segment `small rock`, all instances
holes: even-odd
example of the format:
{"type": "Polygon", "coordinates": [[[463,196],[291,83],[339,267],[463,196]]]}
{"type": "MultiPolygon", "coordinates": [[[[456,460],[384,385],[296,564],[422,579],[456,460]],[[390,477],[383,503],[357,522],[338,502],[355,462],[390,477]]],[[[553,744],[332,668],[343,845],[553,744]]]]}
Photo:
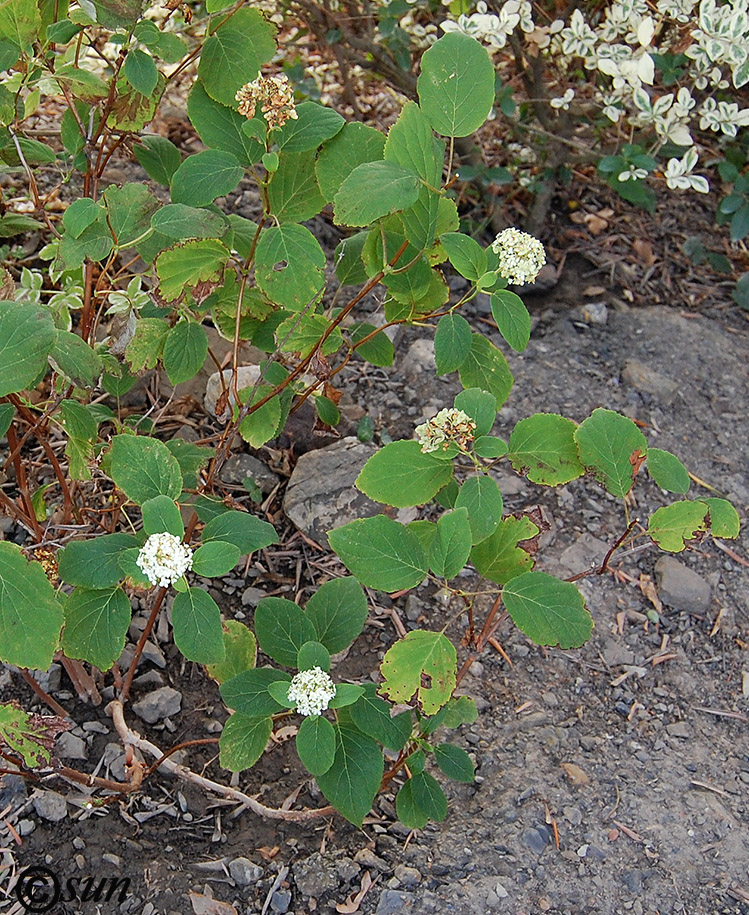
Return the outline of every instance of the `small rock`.
{"type": "Polygon", "coordinates": [[[175,715],[180,711],[182,698],[181,693],[173,688],[164,686],[149,693],[133,705],[133,711],[143,720],[150,724],[175,715]]]}
{"type": "Polygon", "coordinates": [[[262,877],[263,873],[263,869],[245,857],[238,857],[231,861],[228,866],[229,872],[233,880],[240,886],[250,886],[256,884],[262,877]]]}
{"type": "Polygon", "coordinates": [[[31,834],[36,829],[36,824],[33,820],[26,818],[19,820],[16,826],[17,831],[21,837],[31,834]]]}
{"type": "Polygon", "coordinates": [[[629,359],[625,364],[622,373],[622,380],[638,390],[649,394],[667,404],[673,400],[679,389],[679,384],[647,366],[646,364],[629,359]]]}
{"type": "Polygon", "coordinates": [[[166,668],[166,660],[162,651],[153,641],[149,640],[145,643],[142,655],[143,660],[151,662],[156,666],[162,669],[166,668]]]}
{"type": "Polygon", "coordinates": [[[671,556],[663,556],[656,562],[655,571],[658,594],[662,602],[676,610],[701,613],[707,610],[711,602],[711,591],[710,584],[700,575],[671,556]]]}
{"type": "Polygon", "coordinates": [[[279,915],[284,915],[289,909],[291,902],[291,891],[287,889],[278,889],[272,894],[270,902],[270,907],[272,911],[279,913],[279,915]]]}
{"type": "Polygon", "coordinates": [[[422,874],[418,869],[401,864],[396,866],[394,873],[395,878],[399,881],[402,886],[409,888],[417,886],[422,881],[422,874]]]}
{"type": "Polygon", "coordinates": [[[263,462],[248,454],[238,454],[229,459],[222,467],[219,476],[222,481],[229,484],[242,485],[245,478],[249,477],[255,482],[263,494],[269,494],[279,482],[279,477],[268,468],[263,462]]]}
{"type": "Polygon", "coordinates": [[[123,861],[121,857],[113,853],[104,853],[102,856],[102,862],[109,864],[120,869],[121,869],[123,861]]]}
{"type": "Polygon", "coordinates": [[[666,730],[668,734],[674,737],[685,739],[690,739],[692,736],[692,731],[685,722],[681,721],[682,722],[674,722],[666,725],[666,730]]]}
{"type": "Polygon", "coordinates": [[[538,855],[542,854],[548,844],[550,837],[546,829],[542,832],[540,828],[529,828],[524,830],[521,836],[521,840],[525,846],[538,855]]]}
{"type": "Polygon", "coordinates": [[[20,805],[27,797],[27,790],[25,781],[20,775],[3,775],[0,779],[0,810],[3,810],[10,805],[15,806],[20,805]]]}
{"type": "Polygon", "coordinates": [[[436,372],[436,367],[434,351],[434,344],[432,339],[424,337],[415,341],[409,348],[403,359],[401,369],[404,375],[411,380],[420,378],[425,371],[430,376],[436,372]]]}
{"type": "Polygon", "coordinates": [[[412,912],[416,897],[410,893],[404,893],[391,889],[386,889],[381,894],[375,915],[400,915],[401,912],[412,912]]]}
{"type": "Polygon", "coordinates": [[[64,797],[56,792],[52,791],[44,791],[36,795],[33,800],[33,806],[38,816],[51,822],[58,822],[65,818],[67,814],[67,803],[64,797]]]}
{"type": "Polygon", "coordinates": [[[38,670],[32,671],[32,675],[41,688],[49,693],[55,693],[60,689],[61,683],[61,665],[56,663],[52,663],[47,671],[42,671],[38,670]]]}
{"type": "MultiPolygon", "coordinates": [[[[204,399],[204,407],[209,414],[216,416],[217,403],[225,388],[229,389],[231,385],[232,369],[223,369],[223,385],[220,372],[214,372],[207,381],[204,399]]],[[[260,377],[260,367],[256,365],[238,366],[237,375],[237,388],[240,392],[244,388],[250,387],[256,384],[260,377]]],[[[228,405],[217,418],[222,421],[227,421],[229,414],[228,405]]],[[[236,401],[230,392],[229,400],[233,405],[236,401]]]]}
{"type": "Polygon", "coordinates": [[[362,848],[355,855],[354,860],[366,868],[373,868],[382,873],[386,873],[391,870],[390,865],[368,848],[362,848]]]}
{"type": "Polygon", "coordinates": [[[263,590],[255,587],[248,587],[243,592],[241,600],[243,606],[256,607],[260,600],[267,596],[263,590]]]}
{"type": "Polygon", "coordinates": [[[86,760],[88,755],[86,744],[84,740],[68,732],[63,732],[58,738],[56,744],[56,752],[59,758],[64,759],[86,760]]]}
{"type": "Polygon", "coordinates": [[[608,309],[606,303],[601,301],[587,303],[582,307],[581,312],[583,320],[590,324],[599,325],[605,325],[608,320],[608,309]]]}
{"type": "Polygon", "coordinates": [[[586,571],[595,566],[599,566],[608,552],[609,546],[599,539],[588,533],[584,533],[577,539],[575,543],[563,551],[559,560],[560,564],[567,570],[575,574],[586,571]]]}
{"type": "Polygon", "coordinates": [[[336,864],[334,860],[319,853],[314,853],[309,857],[294,864],[293,869],[293,875],[298,889],[306,897],[318,897],[327,891],[336,889],[338,885],[338,877],[335,871],[336,864]]]}
{"type": "Polygon", "coordinates": [[[643,874],[641,870],[637,869],[630,869],[632,870],[625,871],[622,877],[624,883],[633,894],[638,895],[642,892],[643,886],[643,874]]]}
{"type": "Polygon", "coordinates": [[[347,437],[327,447],[307,452],[300,457],[289,481],[284,498],[283,507],[286,514],[296,527],[320,544],[327,547],[327,531],[358,518],[370,517],[381,513],[382,506],[370,500],[354,487],[355,480],[367,460],[377,449],[371,444],[360,443],[355,437],[347,437]]]}

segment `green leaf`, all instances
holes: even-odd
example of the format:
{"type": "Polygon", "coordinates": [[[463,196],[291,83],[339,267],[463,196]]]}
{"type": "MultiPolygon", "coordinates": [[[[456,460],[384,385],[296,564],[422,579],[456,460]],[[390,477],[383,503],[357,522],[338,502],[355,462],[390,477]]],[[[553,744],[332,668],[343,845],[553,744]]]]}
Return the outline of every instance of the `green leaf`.
{"type": "Polygon", "coordinates": [[[510,437],[508,459],[518,473],[524,474],[534,483],[551,486],[567,483],[583,475],[585,471],[580,461],[575,435],[577,427],[573,421],[556,414],[537,413],[517,423],[510,437]]]}
{"type": "Polygon", "coordinates": [[[731,503],[721,498],[705,498],[700,500],[708,505],[712,533],[714,537],[735,539],[740,534],[740,521],[738,513],[731,503]]]}
{"type": "Polygon", "coordinates": [[[494,68],[487,52],[478,41],[460,32],[450,32],[442,37],[425,52],[421,61],[421,74],[418,79],[417,90],[422,109],[434,130],[444,136],[459,137],[467,136],[479,128],[488,116],[495,99],[495,75],[494,68]]]}
{"type": "Polygon", "coordinates": [[[650,476],[659,487],[669,492],[684,494],[689,490],[690,480],[687,470],[676,456],[665,450],[649,447],[647,455],[647,466],[650,476]]]}
{"type": "Polygon", "coordinates": [[[62,606],[56,599],[54,591],[39,562],[27,562],[16,545],[4,541],[0,543],[0,660],[23,668],[47,670],[57,649],[63,618],[62,606]]]}
{"type": "Polygon", "coordinates": [[[50,749],[56,733],[55,728],[61,719],[48,716],[32,716],[17,706],[15,702],[0,704],[0,745],[4,745],[23,758],[25,765],[30,769],[47,766],[50,761],[50,749]]]}
{"type": "Polygon", "coordinates": [[[274,668],[263,667],[249,669],[228,680],[221,685],[220,692],[223,700],[227,707],[250,717],[261,717],[279,713],[284,708],[268,692],[269,685],[278,681],[290,683],[291,679],[290,675],[274,668]]]}
{"type": "Polygon", "coordinates": [[[501,492],[497,484],[491,477],[484,475],[476,475],[468,478],[462,485],[459,493],[455,502],[455,508],[466,508],[472,535],[472,543],[477,544],[489,537],[496,529],[502,517],[503,501],[501,492]]]}
{"type": "Polygon", "coordinates": [[[264,151],[264,145],[243,130],[243,125],[248,124],[247,119],[231,108],[211,98],[200,81],[196,81],[188,97],[188,117],[206,146],[233,154],[242,165],[248,166],[259,162],[264,151]]]}
{"type": "Polygon", "coordinates": [[[301,672],[317,667],[326,672],[330,671],[330,653],[326,647],[319,641],[310,641],[303,644],[298,653],[295,667],[301,672]]]}
{"type": "Polygon", "coordinates": [[[139,93],[145,96],[150,96],[158,84],[158,71],[152,56],[139,49],[131,49],[128,53],[123,68],[123,73],[132,87],[139,93]]]}
{"type": "Polygon", "coordinates": [[[77,238],[87,228],[98,219],[102,212],[100,204],[87,197],[75,199],[66,210],[63,216],[63,222],[66,232],[77,238]]]}
{"type": "Polygon", "coordinates": [[[111,476],[116,485],[132,501],[141,505],[145,502],[159,495],[164,495],[173,500],[177,499],[182,491],[183,481],[178,462],[162,442],[154,438],[121,434],[114,436],[109,454],[111,476]]]}
{"type": "Polygon", "coordinates": [[[330,699],[329,708],[333,709],[337,709],[354,704],[364,693],[364,689],[361,685],[346,683],[339,683],[336,687],[336,693],[333,699],[330,699]]]}
{"type": "Polygon", "coordinates": [[[384,767],[382,754],[376,743],[353,727],[336,723],[336,752],[333,764],[327,772],[317,777],[318,786],[326,798],[342,815],[356,826],[361,827],[364,818],[370,810],[381,783],[384,767]]]}
{"type": "Polygon", "coordinates": [[[174,173],[171,183],[171,194],[173,202],[198,207],[212,203],[217,197],[225,195],[234,190],[243,176],[244,170],[234,154],[224,150],[210,149],[205,151],[188,156],[174,173]]]}
{"type": "MultiPolygon", "coordinates": [[[[322,314],[294,314],[280,324],[276,330],[276,337],[284,352],[296,353],[305,358],[316,347],[324,333],[331,327],[331,320],[322,314]]],[[[326,340],[321,349],[323,355],[327,356],[337,352],[343,343],[343,339],[339,328],[335,327],[326,340]]]]}
{"type": "MultiPolygon", "coordinates": [[[[259,448],[277,435],[281,421],[282,411],[280,397],[274,396],[262,406],[242,420],[239,427],[240,436],[254,448],[259,448]]],[[[256,403],[269,394],[272,388],[266,385],[260,385],[253,395],[253,403],[256,403]]]]}
{"type": "Polygon", "coordinates": [[[228,249],[220,241],[213,239],[189,241],[162,252],[156,260],[156,271],[159,278],[159,292],[168,303],[178,299],[189,289],[203,282],[218,282],[224,267],[230,256],[228,249]]]}
{"type": "Polygon", "coordinates": [[[223,632],[219,607],[208,593],[199,588],[190,587],[186,591],[176,594],[172,606],[172,619],[174,639],[175,643],[185,658],[203,664],[220,663],[225,657],[223,632]]]}
{"type": "Polygon", "coordinates": [[[631,419],[609,410],[599,408],[575,430],[575,439],[578,445],[581,462],[612,495],[622,498],[628,494],[633,485],[635,469],[640,458],[646,456],[648,448],[647,440],[631,419]]]}
{"type": "Polygon", "coordinates": [[[0,39],[6,39],[12,42],[20,48],[25,49],[36,39],[41,28],[41,18],[37,4],[28,0],[5,0],[0,6],[0,39]]]}
{"type": "Polygon", "coordinates": [[[401,217],[405,234],[410,243],[419,250],[424,250],[432,247],[435,238],[439,208],[440,196],[438,192],[423,185],[415,203],[402,212],[401,217]]]}
{"type": "Polygon", "coordinates": [[[474,452],[477,456],[489,459],[495,460],[507,454],[508,446],[504,440],[498,437],[492,436],[480,436],[474,440],[474,452]]]}
{"type": "Polygon", "coordinates": [[[492,314],[500,332],[508,344],[517,352],[521,352],[526,349],[530,338],[531,326],[531,320],[530,315],[521,298],[513,292],[505,289],[492,293],[490,301],[492,314]]]}
{"type": "Polygon", "coordinates": [[[134,336],[126,348],[125,355],[130,367],[133,372],[154,368],[162,354],[166,337],[170,329],[168,324],[162,318],[140,318],[136,324],[134,336]]]}
{"type": "Polygon", "coordinates": [[[64,267],[69,270],[78,269],[86,258],[95,261],[104,260],[112,251],[114,244],[110,229],[101,221],[97,221],[83,231],[79,237],[75,238],[67,233],[63,236],[58,253],[59,260],[64,267]]]}
{"type": "Polygon", "coordinates": [[[306,642],[316,640],[316,633],[312,623],[295,603],[283,598],[270,597],[262,599],[258,604],[255,613],[255,632],[259,645],[263,652],[279,663],[289,667],[295,667],[299,651],[306,642]]]}
{"type": "Polygon", "coordinates": [[[409,829],[413,830],[422,829],[427,823],[429,819],[428,813],[423,810],[417,805],[413,793],[413,776],[405,782],[400,789],[396,797],[396,812],[399,820],[409,829]]]}
{"type": "Polygon", "coordinates": [[[9,429],[15,414],[15,408],[13,404],[8,403],[4,404],[0,404],[0,437],[4,437],[9,429]]]}
{"type": "Polygon", "coordinates": [[[51,315],[48,310],[25,303],[6,301],[0,301],[0,396],[21,391],[37,379],[47,363],[47,357],[55,342],[57,334],[51,315]]]}
{"type": "Polygon", "coordinates": [[[240,558],[240,550],[233,544],[221,541],[211,541],[203,545],[194,552],[192,570],[197,574],[207,578],[216,577],[228,574],[236,565],[240,558]]]}
{"type": "Polygon", "coordinates": [[[126,594],[119,588],[96,590],[76,588],[64,604],[65,624],[62,639],[62,647],[67,657],[84,660],[93,664],[103,671],[109,670],[122,653],[131,619],[131,604],[126,594]]]}
{"type": "Polygon", "coordinates": [[[256,78],[263,64],[268,63],[276,52],[275,27],[256,9],[241,8],[223,22],[204,43],[198,70],[199,79],[209,95],[217,101],[229,107],[236,107],[236,93],[242,86],[256,78]]]}
{"type": "Polygon", "coordinates": [[[333,764],[336,753],[336,733],[332,724],[325,718],[318,715],[305,717],[300,726],[296,739],[296,747],[301,762],[312,775],[319,776],[327,772],[333,764]]]}
{"type": "Polygon", "coordinates": [[[268,693],[273,697],[276,702],[288,709],[293,709],[295,706],[295,702],[289,699],[290,683],[285,681],[279,681],[268,684],[268,693]]]}
{"type": "MultiPolygon", "coordinates": [[[[391,340],[384,329],[380,329],[372,338],[362,345],[357,346],[356,351],[364,360],[375,366],[386,367],[392,365],[394,360],[394,348],[391,340]]],[[[358,324],[351,327],[351,340],[354,345],[371,333],[378,329],[372,324],[358,324]]]]}
{"type": "Polygon", "coordinates": [[[208,349],[208,339],[204,328],[198,323],[191,321],[181,321],[170,330],[166,338],[163,355],[164,367],[171,383],[175,385],[193,378],[200,371],[207,357],[208,349]]]}
{"type": "Polygon", "coordinates": [[[392,718],[390,714],[390,706],[383,700],[376,696],[376,686],[372,684],[364,684],[365,693],[351,706],[350,713],[354,724],[365,734],[381,743],[390,749],[399,752],[405,746],[412,732],[412,715],[410,711],[400,713],[392,718]]]}
{"type": "Polygon", "coordinates": [[[467,696],[452,697],[444,708],[441,724],[449,729],[455,729],[459,727],[463,724],[470,724],[475,722],[478,717],[478,711],[474,700],[467,696]]]}
{"type": "Polygon", "coordinates": [[[103,366],[100,356],[79,336],[71,332],[60,330],[49,355],[59,369],[61,373],[82,386],[93,387],[95,381],[102,372],[103,366]]]}
{"type": "Polygon", "coordinates": [[[333,139],[325,143],[317,158],[316,169],[318,182],[326,202],[332,202],[341,185],[356,167],[365,163],[382,159],[386,139],[380,131],[360,123],[346,123],[333,139]]]}
{"type": "Polygon", "coordinates": [[[343,239],[336,248],[334,257],[336,274],[341,285],[358,285],[367,281],[368,275],[361,258],[363,248],[368,236],[368,232],[359,232],[352,236],[343,239]]]}
{"type": "Polygon", "coordinates": [[[445,250],[452,265],[459,274],[474,283],[487,272],[488,266],[487,255],[483,248],[472,238],[460,232],[441,234],[439,241],[445,250]]]}
{"type": "Polygon", "coordinates": [[[446,818],[448,805],[446,796],[436,779],[428,773],[422,772],[412,776],[411,780],[413,799],[417,807],[427,815],[428,819],[440,822],[446,818]]]}
{"type": "Polygon", "coordinates": [[[154,230],[170,238],[182,240],[192,238],[218,238],[225,234],[229,225],[223,217],[206,209],[191,207],[181,204],[169,204],[160,208],[151,218],[151,225],[154,230]]]}
{"type": "Polygon", "coordinates": [[[468,560],[472,543],[472,535],[467,508],[457,508],[454,512],[442,514],[437,523],[437,535],[432,541],[429,559],[429,563],[434,574],[449,580],[455,577],[465,565],[468,560]]]}
{"type": "Polygon", "coordinates": [[[182,158],[178,148],[166,138],[158,135],[148,135],[140,137],[140,142],[134,145],[133,151],[136,159],[153,181],[168,187],[171,183],[172,177],[182,162],[182,158]]]}
{"type": "Polygon", "coordinates": [[[497,409],[501,408],[509,396],[514,380],[506,359],[499,349],[481,334],[473,333],[469,354],[459,368],[460,381],[464,388],[479,388],[494,394],[497,409]]]}
{"type": "Polygon", "coordinates": [[[203,530],[202,537],[203,544],[212,541],[219,541],[231,543],[240,550],[240,555],[249,554],[277,542],[276,532],[272,525],[246,512],[231,510],[220,514],[208,521],[203,530]]]}
{"type": "Polygon", "coordinates": [[[159,495],[147,501],[142,504],[143,529],[148,536],[159,533],[167,532],[182,539],[184,532],[184,526],[179,508],[173,499],[163,495],[159,495]]]}
{"type": "Polygon", "coordinates": [[[119,187],[109,187],[103,196],[107,206],[107,217],[108,225],[115,238],[118,249],[122,249],[133,244],[149,230],[152,217],[160,205],[158,200],[143,184],[129,183],[119,187]]]}
{"type": "Polygon", "coordinates": [[[279,167],[274,173],[268,189],[268,198],[271,212],[280,223],[293,223],[312,218],[320,212],[326,203],[320,191],[315,174],[315,153],[311,151],[302,153],[288,153],[282,156],[279,167]]]}
{"type": "Polygon", "coordinates": [[[252,767],[263,754],[273,729],[272,717],[252,717],[236,711],[226,722],[219,739],[220,765],[228,771],[239,772],[252,767]]]}
{"type": "Polygon", "coordinates": [[[519,542],[530,540],[539,533],[538,527],[526,517],[507,517],[501,521],[494,533],[480,543],[476,544],[471,552],[470,558],[480,575],[502,586],[515,577],[531,570],[534,564],[534,560],[531,554],[518,546],[519,542]]]}
{"type": "Polygon", "coordinates": [[[420,178],[411,171],[393,163],[384,161],[365,162],[356,167],[342,183],[334,199],[334,220],[336,224],[356,227],[369,225],[376,220],[391,213],[406,209],[417,201],[421,187],[420,178]]]}
{"type": "Polygon", "coordinates": [[[106,589],[120,582],[123,576],[119,563],[119,556],[123,550],[138,547],[138,542],[135,537],[122,533],[115,533],[71,542],[57,554],[59,576],[66,583],[88,589],[106,589]]]}
{"type": "Polygon", "coordinates": [[[453,470],[451,462],[444,460],[429,453],[422,453],[419,443],[410,439],[390,443],[369,458],[354,483],[358,489],[373,500],[398,507],[405,507],[423,504],[431,500],[440,489],[451,480],[453,470]]]}
{"type": "Polygon", "coordinates": [[[574,584],[562,581],[543,572],[527,572],[512,579],[504,588],[502,594],[506,609],[517,626],[536,644],[548,646],[559,645],[562,649],[579,647],[586,642],[592,633],[593,621],[586,607],[582,596],[574,584]]]}
{"type": "Polygon", "coordinates": [[[442,375],[459,369],[468,357],[472,344],[472,332],[469,324],[462,316],[452,313],[440,317],[435,334],[434,347],[437,374],[442,375]]]}
{"type": "Polygon", "coordinates": [[[424,549],[416,536],[402,525],[381,514],[372,518],[358,519],[328,532],[329,543],[350,571],[365,586],[391,592],[416,586],[426,577],[428,566],[424,549]]]}
{"type": "MultiPolygon", "coordinates": [[[[436,523],[426,520],[417,520],[407,524],[407,529],[416,535],[425,551],[428,557],[433,542],[437,534],[436,523]]],[[[456,493],[457,491],[457,483],[456,485],[456,493]]],[[[451,505],[445,507],[452,507],[451,505]]]]}
{"type": "Polygon", "coordinates": [[[257,654],[257,643],[254,635],[245,624],[238,620],[229,620],[222,623],[225,654],[223,661],[206,665],[206,670],[209,676],[217,681],[220,685],[247,670],[254,668],[257,654]]]}
{"type": "Polygon", "coordinates": [[[433,188],[438,188],[441,182],[442,169],[444,156],[444,143],[435,139],[429,121],[416,103],[409,100],[403,107],[397,120],[389,130],[384,152],[384,159],[395,163],[415,173],[433,188]]]}
{"type": "Polygon", "coordinates": [[[263,230],[256,249],[256,276],[259,287],[272,301],[295,312],[302,311],[315,299],[324,286],[325,255],[317,240],[308,229],[299,225],[282,225],[263,230]]]}
{"type": "Polygon", "coordinates": [[[386,652],[380,668],[384,681],[379,691],[393,702],[406,703],[415,695],[424,714],[429,715],[433,714],[448,701],[456,685],[457,657],[455,647],[443,633],[420,630],[413,630],[397,642],[386,652]]]}
{"type": "Polygon", "coordinates": [[[356,579],[348,577],[331,580],[323,584],[309,600],[306,606],[306,615],[314,629],[316,639],[325,646],[332,655],[339,652],[350,645],[362,632],[368,613],[366,596],[356,579]]]}
{"type": "Polygon", "coordinates": [[[296,153],[316,150],[321,144],[335,136],[341,131],[345,123],[345,119],[334,110],[310,101],[306,101],[299,104],[296,108],[297,118],[288,120],[284,126],[279,131],[277,140],[279,147],[287,153],[296,153]]]}
{"type": "Polygon", "coordinates": [[[658,509],[650,517],[647,531],[651,538],[664,550],[671,552],[680,552],[685,549],[687,540],[692,540],[700,533],[706,531],[708,526],[708,505],[706,501],[696,501],[682,500],[658,509]]]}
{"type": "Polygon", "coordinates": [[[497,405],[495,396],[479,388],[468,388],[457,395],[454,400],[455,408],[463,411],[477,424],[474,433],[477,437],[486,436],[491,430],[496,419],[497,411],[497,405]]]}

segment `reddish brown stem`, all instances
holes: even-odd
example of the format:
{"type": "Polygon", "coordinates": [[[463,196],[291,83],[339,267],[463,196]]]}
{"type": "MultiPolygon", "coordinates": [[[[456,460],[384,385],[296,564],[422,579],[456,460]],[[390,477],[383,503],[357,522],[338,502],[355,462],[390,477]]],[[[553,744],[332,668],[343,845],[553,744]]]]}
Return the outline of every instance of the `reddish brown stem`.
{"type": "Polygon", "coordinates": [[[18,669],[21,676],[31,688],[38,697],[40,699],[60,717],[73,719],[68,711],[41,687],[31,674],[26,669],[18,669]]]}
{"type": "Polygon", "coordinates": [[[138,664],[146,643],[152,630],[166,594],[167,589],[162,587],[158,591],[155,597],[153,606],[146,625],[139,639],[122,688],[119,698],[123,704],[127,701],[138,664]]]}

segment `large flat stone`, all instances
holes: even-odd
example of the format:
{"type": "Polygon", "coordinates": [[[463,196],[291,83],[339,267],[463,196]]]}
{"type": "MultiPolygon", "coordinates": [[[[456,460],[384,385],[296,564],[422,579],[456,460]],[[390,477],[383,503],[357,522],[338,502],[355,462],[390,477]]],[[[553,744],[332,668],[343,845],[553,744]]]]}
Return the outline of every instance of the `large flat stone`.
{"type": "Polygon", "coordinates": [[[347,437],[325,448],[308,452],[301,456],[288,483],[283,505],[285,513],[300,530],[312,539],[324,546],[328,546],[327,531],[360,517],[370,517],[383,512],[384,506],[370,500],[355,488],[354,483],[365,462],[376,450],[376,446],[359,442],[355,437],[347,437]]]}
{"type": "Polygon", "coordinates": [[[655,566],[655,571],[658,593],[662,602],[673,609],[701,613],[705,612],[709,608],[711,601],[711,588],[709,583],[697,573],[671,556],[661,556],[655,566]]]}

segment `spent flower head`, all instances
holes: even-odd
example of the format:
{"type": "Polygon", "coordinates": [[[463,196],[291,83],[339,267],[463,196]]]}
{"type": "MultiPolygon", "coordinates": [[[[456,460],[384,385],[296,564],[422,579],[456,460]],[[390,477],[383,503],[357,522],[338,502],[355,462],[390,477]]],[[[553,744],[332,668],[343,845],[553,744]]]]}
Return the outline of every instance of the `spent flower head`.
{"type": "Polygon", "coordinates": [[[336,687],[329,675],[318,666],[300,672],[293,677],[289,686],[288,695],[289,702],[295,703],[296,711],[303,716],[318,716],[328,708],[330,701],[336,696],[336,687]]]}
{"type": "Polygon", "coordinates": [[[183,576],[186,572],[192,568],[193,556],[192,549],[178,537],[168,532],[163,532],[149,536],[136,559],[136,564],[153,585],[168,587],[183,576]]]}
{"type": "Polygon", "coordinates": [[[514,228],[508,228],[499,233],[491,246],[492,250],[499,256],[499,274],[508,280],[511,284],[520,286],[534,281],[539,272],[546,262],[545,250],[541,242],[533,236],[514,228]]]}
{"type": "Polygon", "coordinates": [[[259,104],[265,120],[271,128],[282,127],[288,120],[299,118],[294,103],[294,92],[286,74],[276,76],[264,77],[260,75],[253,81],[242,86],[235,95],[236,99],[239,104],[238,110],[239,114],[251,119],[255,116],[256,109],[259,104]]]}
{"type": "Polygon", "coordinates": [[[469,441],[473,441],[476,424],[464,411],[453,408],[445,408],[427,422],[416,427],[415,436],[421,447],[422,454],[436,451],[441,447],[446,450],[451,442],[456,442],[461,448],[465,449],[469,441]]]}

